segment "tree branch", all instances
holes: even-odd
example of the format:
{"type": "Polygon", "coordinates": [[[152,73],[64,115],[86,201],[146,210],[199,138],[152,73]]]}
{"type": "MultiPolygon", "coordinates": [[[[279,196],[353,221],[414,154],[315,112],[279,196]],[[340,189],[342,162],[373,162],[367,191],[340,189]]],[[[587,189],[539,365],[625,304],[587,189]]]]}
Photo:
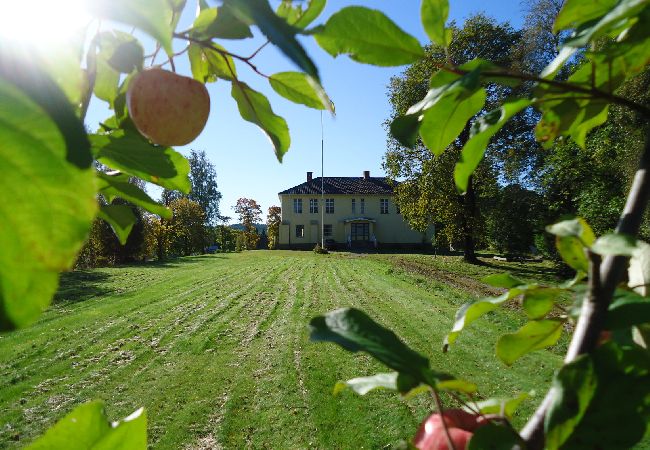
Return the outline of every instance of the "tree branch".
{"type": "MultiPolygon", "coordinates": [[[[611,103],[620,104],[640,113],[650,119],[650,108],[643,105],[619,96],[591,87],[587,88],[580,85],[548,79],[520,72],[488,70],[480,72],[482,76],[513,79],[524,81],[531,81],[556,87],[565,92],[572,92],[586,94],[591,98],[597,98],[605,100],[611,103]]],[[[470,72],[456,67],[443,66],[439,68],[459,75],[465,75],[470,72]]]]}
{"type": "MultiPolygon", "coordinates": [[[[627,266],[627,257],[619,256],[607,256],[603,259],[601,264],[590,254],[590,270],[589,291],[583,303],[579,319],[565,358],[565,364],[573,361],[580,355],[593,351],[596,347],[599,336],[602,331],[608,308],[617,285],[621,280],[627,266]]],[[[650,195],[650,131],[646,137],[644,149],[623,211],[617,225],[616,232],[636,236],[638,232],[650,195]]],[[[537,450],[544,448],[544,422],[547,410],[550,404],[552,397],[549,391],[537,410],[522,430],[521,435],[526,442],[528,450],[537,450]]]]}

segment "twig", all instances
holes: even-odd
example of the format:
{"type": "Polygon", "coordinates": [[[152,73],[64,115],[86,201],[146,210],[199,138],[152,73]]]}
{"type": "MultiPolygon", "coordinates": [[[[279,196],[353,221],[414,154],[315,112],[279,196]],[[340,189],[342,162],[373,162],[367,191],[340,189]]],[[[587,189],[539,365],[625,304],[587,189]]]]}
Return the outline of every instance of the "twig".
{"type": "Polygon", "coordinates": [[[176,38],[183,39],[201,46],[205,48],[208,48],[224,56],[230,56],[230,57],[241,61],[247,64],[254,72],[263,77],[269,79],[270,77],[259,70],[256,65],[249,60],[254,57],[266,44],[257,49],[253,54],[247,57],[241,56],[213,46],[211,41],[202,40],[194,38],[190,36],[180,33],[175,33],[172,35],[176,38]]]}
{"type": "Polygon", "coordinates": [[[249,61],[250,60],[254,58],[261,50],[267,46],[267,45],[271,42],[268,40],[263,44],[250,55],[248,57],[244,58],[249,61]]]}
{"type": "Polygon", "coordinates": [[[435,388],[431,387],[431,394],[433,398],[439,413],[447,442],[449,450],[456,450],[450,435],[443,413],[443,409],[441,400],[437,391],[435,388]]]}

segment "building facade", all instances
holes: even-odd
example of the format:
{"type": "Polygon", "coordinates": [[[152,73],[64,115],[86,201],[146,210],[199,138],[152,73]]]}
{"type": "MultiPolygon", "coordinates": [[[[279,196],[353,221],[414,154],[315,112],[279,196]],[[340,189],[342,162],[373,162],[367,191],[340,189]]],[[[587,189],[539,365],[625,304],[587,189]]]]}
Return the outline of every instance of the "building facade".
{"type": "Polygon", "coordinates": [[[312,248],[321,241],[321,232],[328,245],[338,248],[365,248],[377,246],[382,247],[418,247],[431,242],[431,232],[423,233],[414,230],[404,221],[394,200],[393,186],[385,177],[370,177],[369,171],[365,171],[362,177],[338,177],[312,178],[312,172],[307,172],[307,181],[279,193],[282,215],[279,238],[279,248],[312,248]],[[323,189],[324,195],[321,195],[321,182],[323,189]]]}

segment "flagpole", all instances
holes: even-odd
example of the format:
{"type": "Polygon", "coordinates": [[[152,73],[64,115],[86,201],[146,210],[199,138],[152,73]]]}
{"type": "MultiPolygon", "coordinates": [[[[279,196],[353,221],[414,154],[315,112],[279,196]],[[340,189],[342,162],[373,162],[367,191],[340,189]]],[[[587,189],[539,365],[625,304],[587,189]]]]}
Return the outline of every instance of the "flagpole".
{"type": "Polygon", "coordinates": [[[324,142],[323,119],[323,113],[321,109],[320,113],[321,123],[321,248],[325,249],[324,242],[324,211],[325,207],[324,196],[324,142]]]}

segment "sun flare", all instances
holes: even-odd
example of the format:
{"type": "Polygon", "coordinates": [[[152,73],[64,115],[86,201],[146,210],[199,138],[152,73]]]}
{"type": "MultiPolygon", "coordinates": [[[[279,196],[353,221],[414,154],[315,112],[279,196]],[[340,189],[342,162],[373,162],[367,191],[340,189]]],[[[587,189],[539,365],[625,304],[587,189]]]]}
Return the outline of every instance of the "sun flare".
{"type": "Polygon", "coordinates": [[[86,10],[85,0],[0,0],[0,43],[10,41],[44,47],[59,43],[68,39],[89,23],[90,17],[86,10]]]}

